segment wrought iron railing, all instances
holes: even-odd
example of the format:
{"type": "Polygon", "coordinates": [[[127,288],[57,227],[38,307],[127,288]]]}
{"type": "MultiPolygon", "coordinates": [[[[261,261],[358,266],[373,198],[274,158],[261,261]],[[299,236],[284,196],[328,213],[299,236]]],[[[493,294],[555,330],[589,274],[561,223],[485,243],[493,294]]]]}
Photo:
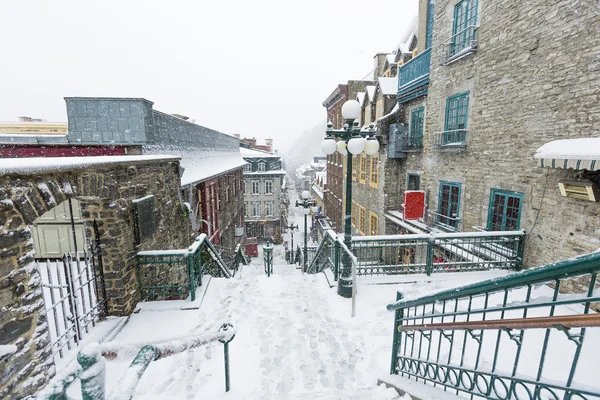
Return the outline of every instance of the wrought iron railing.
{"type": "Polygon", "coordinates": [[[136,254],[137,270],[142,300],[179,299],[190,297],[191,301],[195,301],[196,288],[202,285],[202,277],[205,273],[215,277],[231,278],[231,274],[226,264],[221,258],[218,253],[205,234],[201,234],[189,248],[180,250],[141,251],[136,254]]]}
{"type": "Polygon", "coordinates": [[[387,306],[388,310],[395,310],[394,332],[390,374],[397,374],[459,394],[465,394],[471,398],[500,399],[600,399],[600,386],[595,368],[588,368],[598,363],[597,343],[600,338],[600,313],[600,295],[598,277],[600,269],[600,251],[550,265],[525,271],[505,277],[485,281],[415,299],[404,299],[402,293],[398,293],[396,302],[387,306]]]}
{"type": "Polygon", "coordinates": [[[501,232],[488,232],[420,234],[397,235],[391,236],[353,237],[352,251],[358,260],[358,275],[387,275],[420,273],[457,272],[499,269],[516,270],[521,268],[523,255],[525,231],[503,231],[501,232]]]}
{"type": "Polygon", "coordinates": [[[337,236],[333,230],[326,230],[323,239],[317,248],[315,248],[315,253],[311,261],[308,266],[307,271],[309,273],[318,273],[323,271],[324,269],[329,268],[333,271],[335,280],[337,280],[339,269],[339,245],[337,240],[337,236]]]}
{"type": "Polygon", "coordinates": [[[231,324],[225,322],[216,333],[183,337],[151,344],[123,344],[111,342],[103,345],[93,344],[88,345],[78,353],[77,363],[73,363],[71,368],[56,376],[45,389],[36,396],[36,400],[67,400],[67,389],[78,378],[81,382],[81,397],[85,400],[128,400],[132,398],[135,392],[138,382],[151,362],[176,354],[218,341],[224,344],[225,384],[225,392],[230,391],[229,356],[229,344],[235,337],[235,330],[231,324]],[[104,358],[110,359],[127,354],[134,354],[138,353],[128,368],[123,374],[116,387],[107,395],[105,380],[106,368],[104,358]]]}
{"type": "Polygon", "coordinates": [[[406,95],[410,94],[415,90],[420,88],[428,84],[429,79],[431,47],[398,68],[398,98],[401,103],[406,95]]]}
{"type": "Polygon", "coordinates": [[[453,35],[450,40],[443,44],[442,53],[440,62],[442,65],[446,65],[476,51],[477,49],[477,25],[470,25],[453,35]]]}
{"type": "Polygon", "coordinates": [[[233,270],[233,274],[234,276],[236,272],[239,268],[240,264],[244,265],[248,265],[250,264],[250,260],[244,249],[245,248],[241,244],[237,244],[235,250],[234,255],[234,259],[233,264],[229,268],[233,270]]]}
{"type": "Polygon", "coordinates": [[[434,132],[431,136],[432,140],[431,142],[434,149],[441,150],[463,150],[467,145],[467,135],[468,131],[465,129],[458,129],[452,130],[438,132],[434,132]]]}

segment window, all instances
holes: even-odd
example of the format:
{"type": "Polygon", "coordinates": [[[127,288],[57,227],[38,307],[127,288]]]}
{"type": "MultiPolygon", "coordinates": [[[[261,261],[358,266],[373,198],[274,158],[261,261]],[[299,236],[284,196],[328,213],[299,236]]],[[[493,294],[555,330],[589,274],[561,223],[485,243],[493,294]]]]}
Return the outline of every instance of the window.
{"type": "Polygon", "coordinates": [[[351,222],[352,226],[356,227],[356,206],[357,208],[356,202],[353,201],[352,203],[351,210],[351,222]]]}
{"type": "Polygon", "coordinates": [[[359,182],[364,184],[365,182],[366,184],[366,155],[362,152],[359,156],[360,163],[359,166],[359,182]]]}
{"type": "Polygon", "coordinates": [[[466,135],[468,114],[469,92],[465,92],[448,98],[446,105],[445,132],[443,133],[442,144],[464,143],[466,140],[466,135]]]}
{"type": "Polygon", "coordinates": [[[366,210],[364,207],[359,205],[358,207],[359,211],[358,231],[363,235],[365,234],[366,230],[366,210]]]}
{"type": "Polygon", "coordinates": [[[378,216],[374,212],[370,212],[369,215],[369,234],[373,236],[378,234],[378,216]]]}
{"type": "Polygon", "coordinates": [[[407,190],[420,190],[420,176],[416,174],[408,174],[407,179],[407,190]]]}
{"type": "Polygon", "coordinates": [[[252,189],[252,193],[253,195],[257,195],[260,194],[260,181],[256,180],[252,180],[254,181],[251,181],[252,189]]]}
{"type": "Polygon", "coordinates": [[[440,192],[438,200],[439,201],[438,208],[438,223],[451,228],[457,231],[459,218],[461,183],[441,182],[440,185],[440,192]]]}
{"type": "Polygon", "coordinates": [[[258,171],[260,172],[264,172],[266,171],[265,164],[264,162],[260,162],[259,164],[258,162],[258,171]]]}
{"type": "Polygon", "coordinates": [[[246,202],[244,202],[243,212],[245,217],[249,216],[248,215],[248,203],[246,202]]]}
{"type": "Polygon", "coordinates": [[[225,191],[225,202],[227,203],[229,202],[229,198],[230,190],[229,186],[226,186],[225,191]]]}
{"type": "Polygon", "coordinates": [[[503,191],[496,189],[491,189],[490,198],[490,203],[488,215],[487,229],[493,231],[505,231],[518,230],[520,227],[520,217],[523,200],[523,193],[503,191]]]}
{"type": "Polygon", "coordinates": [[[378,182],[379,162],[379,155],[378,153],[370,157],[370,173],[369,186],[375,188],[379,187],[378,186],[378,182]]]}
{"type": "Polygon", "coordinates": [[[352,157],[352,180],[355,181],[357,180],[358,171],[359,167],[359,161],[358,156],[354,155],[352,157]]]}
{"type": "Polygon", "coordinates": [[[244,168],[244,172],[252,172],[252,164],[248,163],[249,164],[246,164],[244,168]]]}
{"type": "Polygon", "coordinates": [[[245,196],[247,193],[247,183],[244,179],[243,184],[243,192],[245,196]]]}
{"type": "Polygon", "coordinates": [[[273,207],[274,203],[272,201],[269,201],[265,202],[265,215],[268,216],[273,216],[273,207]]]}
{"type": "Polygon", "coordinates": [[[266,180],[265,183],[265,194],[272,195],[273,193],[273,180],[266,180]]]}
{"type": "Polygon", "coordinates": [[[473,47],[473,42],[475,39],[475,29],[477,17],[477,0],[463,0],[455,5],[454,12],[453,34],[451,42],[449,56],[453,56],[461,52],[462,50],[473,47]]]}
{"type": "Polygon", "coordinates": [[[260,216],[260,206],[261,202],[253,202],[251,203],[252,209],[252,216],[255,217],[260,216]]]}
{"type": "Polygon", "coordinates": [[[424,107],[411,110],[410,126],[409,143],[409,147],[415,147],[419,148],[423,146],[424,119],[424,107]]]}
{"type": "Polygon", "coordinates": [[[432,35],[434,20],[434,11],[435,1],[433,0],[429,0],[428,3],[427,15],[426,38],[426,49],[430,49],[432,40],[432,35]]]}

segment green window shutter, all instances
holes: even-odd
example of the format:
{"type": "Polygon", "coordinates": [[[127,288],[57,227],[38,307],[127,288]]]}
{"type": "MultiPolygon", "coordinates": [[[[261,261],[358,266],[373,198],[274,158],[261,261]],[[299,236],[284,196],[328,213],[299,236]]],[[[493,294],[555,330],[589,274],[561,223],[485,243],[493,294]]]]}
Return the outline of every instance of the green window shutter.
{"type": "Polygon", "coordinates": [[[503,231],[520,230],[520,219],[524,195],[523,193],[506,191],[495,189],[491,189],[490,196],[490,201],[488,213],[487,230],[496,231],[503,231]]]}
{"type": "Polygon", "coordinates": [[[424,116],[424,107],[420,107],[411,111],[411,123],[410,128],[409,147],[423,147],[424,116]]]}

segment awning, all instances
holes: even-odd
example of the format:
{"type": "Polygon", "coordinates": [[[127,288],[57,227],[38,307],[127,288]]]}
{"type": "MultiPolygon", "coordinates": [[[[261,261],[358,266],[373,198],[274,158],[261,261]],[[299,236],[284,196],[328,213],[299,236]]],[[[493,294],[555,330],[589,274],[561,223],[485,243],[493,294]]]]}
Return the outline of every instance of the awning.
{"type": "Polygon", "coordinates": [[[580,170],[595,171],[600,171],[600,138],[581,138],[579,139],[568,139],[552,141],[538,148],[533,158],[537,159],[540,167],[580,170]]]}

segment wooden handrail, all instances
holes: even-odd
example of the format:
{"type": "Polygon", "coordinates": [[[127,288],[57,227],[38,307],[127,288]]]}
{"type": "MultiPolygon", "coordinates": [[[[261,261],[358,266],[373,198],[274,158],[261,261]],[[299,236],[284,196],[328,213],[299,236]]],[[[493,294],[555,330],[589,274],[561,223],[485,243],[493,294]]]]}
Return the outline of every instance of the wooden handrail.
{"type": "Polygon", "coordinates": [[[417,331],[444,330],[486,330],[509,329],[539,329],[559,327],[568,328],[600,327],[600,313],[560,316],[555,316],[528,318],[522,318],[484,321],[473,321],[438,323],[411,325],[402,325],[397,328],[400,332],[417,331]]]}

